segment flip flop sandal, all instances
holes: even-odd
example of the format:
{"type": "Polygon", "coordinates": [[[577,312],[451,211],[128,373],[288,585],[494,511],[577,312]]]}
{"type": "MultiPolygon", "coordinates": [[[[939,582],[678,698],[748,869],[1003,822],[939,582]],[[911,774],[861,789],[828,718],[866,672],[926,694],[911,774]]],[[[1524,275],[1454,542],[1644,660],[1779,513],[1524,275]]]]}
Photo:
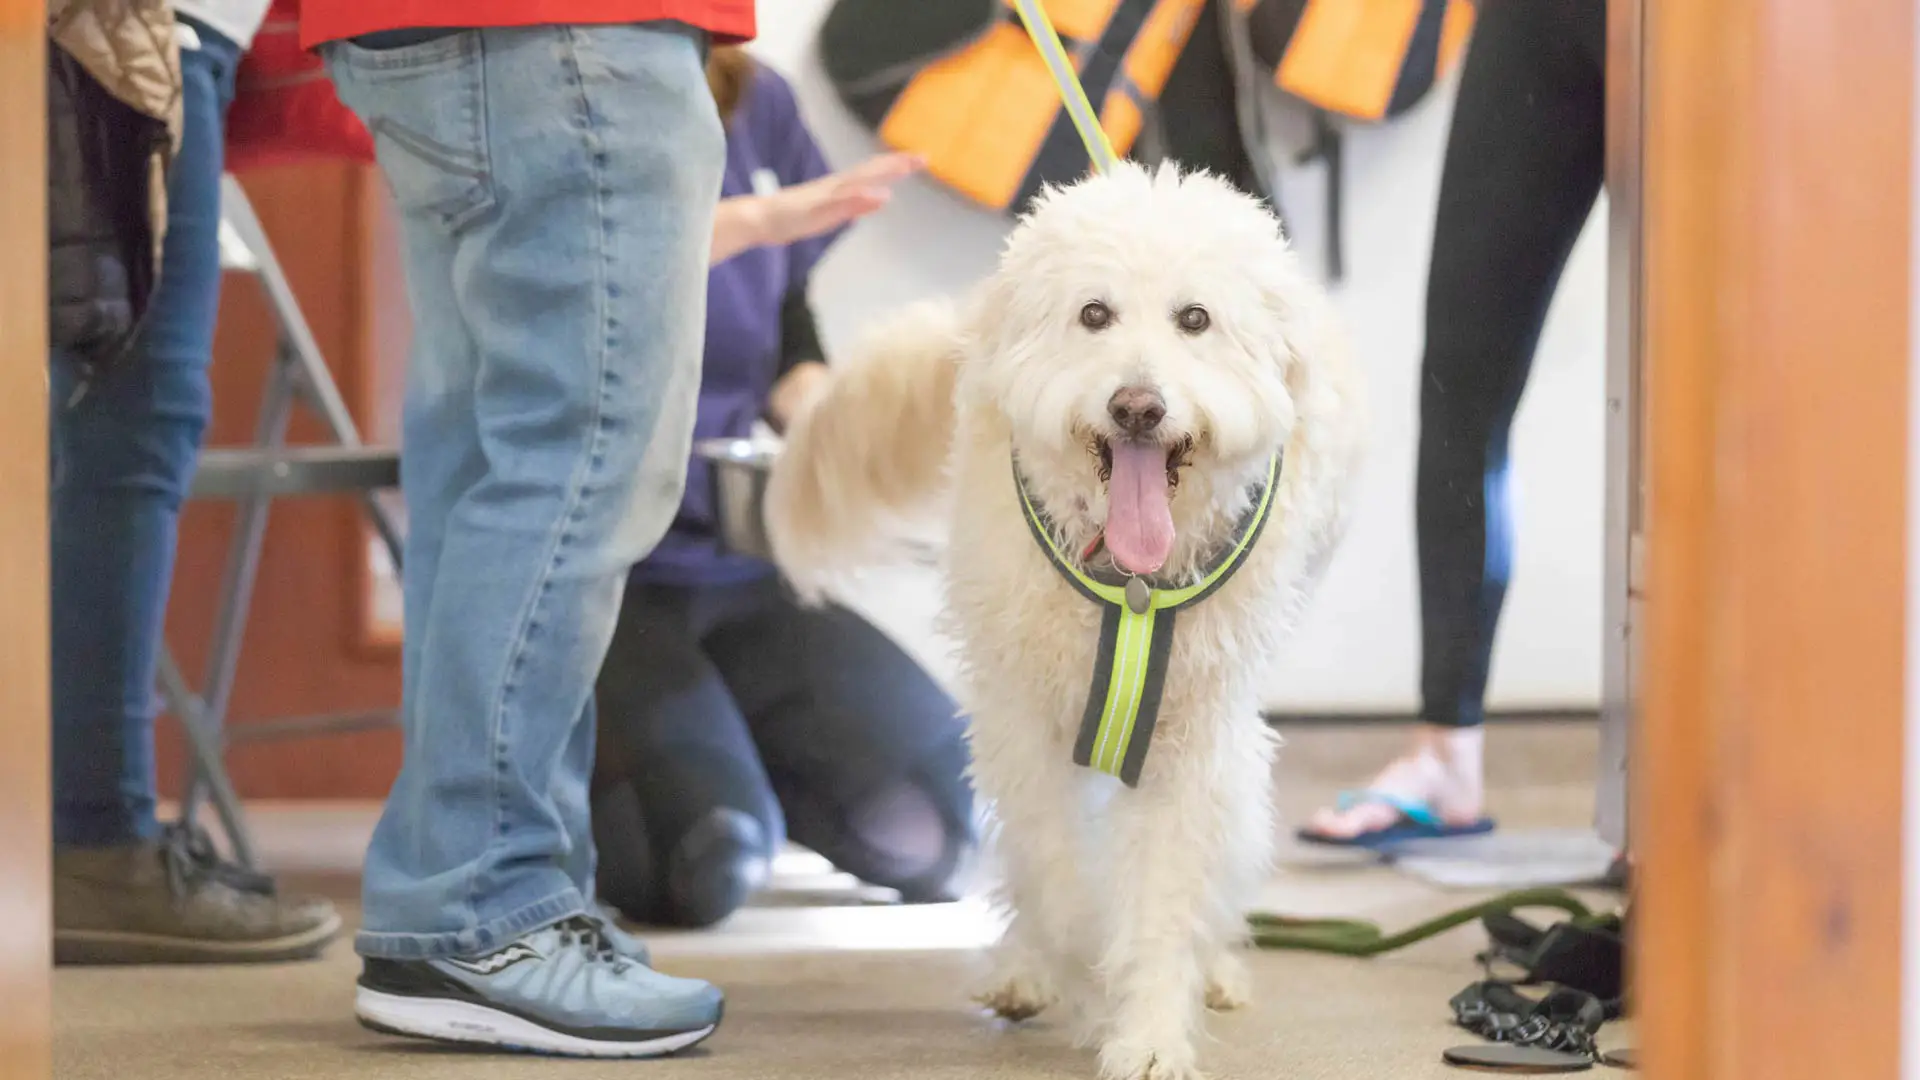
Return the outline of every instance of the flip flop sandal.
{"type": "Polygon", "coordinates": [[[1413,840],[1450,839],[1488,834],[1495,829],[1492,818],[1484,817],[1465,825],[1455,825],[1444,822],[1430,804],[1385,792],[1367,790],[1342,793],[1338,798],[1338,809],[1344,812],[1363,805],[1376,804],[1389,806],[1399,814],[1398,820],[1382,828],[1347,837],[1334,837],[1303,828],[1295,833],[1301,842],[1324,846],[1376,851],[1413,840]]]}
{"type": "Polygon", "coordinates": [[[1622,1048],[1608,1052],[1601,1057],[1601,1063],[1616,1068],[1628,1070],[1637,1070],[1638,1066],[1637,1050],[1633,1048],[1622,1048]]]}
{"type": "Polygon", "coordinates": [[[1447,1064],[1464,1069],[1512,1074],[1550,1074],[1583,1071],[1592,1067],[1592,1058],[1533,1047],[1496,1044],[1477,1044],[1451,1048],[1443,1052],[1442,1059],[1447,1064]]]}
{"type": "Polygon", "coordinates": [[[1590,994],[1564,987],[1556,988],[1536,999],[1522,994],[1511,983],[1489,980],[1468,986],[1449,1001],[1458,1025],[1494,1043],[1540,1049],[1577,1056],[1590,1063],[1596,1058],[1595,1035],[1606,1020],[1604,1004],[1590,994]]]}

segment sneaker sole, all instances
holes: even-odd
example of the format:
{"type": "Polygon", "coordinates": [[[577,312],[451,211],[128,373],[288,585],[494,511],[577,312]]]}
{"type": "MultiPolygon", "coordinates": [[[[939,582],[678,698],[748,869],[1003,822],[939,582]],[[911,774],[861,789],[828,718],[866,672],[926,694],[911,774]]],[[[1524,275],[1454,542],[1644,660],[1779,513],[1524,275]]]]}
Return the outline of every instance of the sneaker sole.
{"type": "Polygon", "coordinates": [[[54,958],[57,965],[99,966],[137,964],[237,964],[281,962],[314,958],[339,935],[344,923],[337,913],[308,931],[269,939],[232,941],[105,930],[71,930],[55,928],[54,937],[54,958]]]}
{"type": "Polygon", "coordinates": [[[359,986],[356,996],[355,1015],[363,1027],[384,1034],[422,1039],[451,1044],[487,1046],[506,1051],[568,1057],[615,1058],[647,1058],[667,1055],[692,1047],[715,1032],[719,1021],[698,1029],[643,1041],[612,1041],[588,1039],[549,1029],[526,1019],[471,1002],[393,995],[359,986]]]}

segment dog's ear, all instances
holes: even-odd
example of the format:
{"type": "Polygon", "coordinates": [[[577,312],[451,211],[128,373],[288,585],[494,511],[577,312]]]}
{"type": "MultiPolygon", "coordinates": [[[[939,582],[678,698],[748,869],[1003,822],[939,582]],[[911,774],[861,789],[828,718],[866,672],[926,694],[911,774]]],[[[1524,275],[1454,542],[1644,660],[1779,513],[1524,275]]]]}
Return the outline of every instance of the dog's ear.
{"type": "Polygon", "coordinates": [[[1324,285],[1315,279],[1293,249],[1281,223],[1274,218],[1272,240],[1265,257],[1257,260],[1252,275],[1267,313],[1281,332],[1273,336],[1274,362],[1280,365],[1297,411],[1307,415],[1316,406],[1338,408],[1340,378],[1333,373],[1346,368],[1347,345],[1339,315],[1324,285]],[[1335,400],[1324,400],[1331,393],[1335,400]]]}
{"type": "Polygon", "coordinates": [[[1044,317],[1037,309],[1043,303],[1032,291],[1016,287],[1017,275],[997,271],[974,288],[963,301],[960,312],[961,353],[963,360],[962,393],[994,393],[1008,372],[1018,370],[1036,344],[1032,330],[1035,320],[1044,317]]]}
{"type": "Polygon", "coordinates": [[[1248,276],[1257,291],[1269,332],[1261,334],[1263,349],[1269,361],[1281,370],[1290,392],[1296,399],[1309,390],[1312,379],[1310,354],[1316,350],[1316,340],[1323,330],[1326,302],[1318,284],[1309,280],[1291,248],[1278,221],[1273,221],[1273,237],[1260,257],[1251,260],[1248,276]]]}
{"type": "Polygon", "coordinates": [[[1250,275],[1261,295],[1262,304],[1278,331],[1270,342],[1273,362],[1280,365],[1299,422],[1308,427],[1349,424],[1359,404],[1355,399],[1359,391],[1349,340],[1342,320],[1323,284],[1314,280],[1291,248],[1276,220],[1274,242],[1267,257],[1257,260],[1250,275]]]}
{"type": "MultiPolygon", "coordinates": [[[[1040,350],[1045,328],[1059,318],[1054,294],[1040,285],[1058,276],[1062,250],[1062,230],[1072,219],[1060,217],[1071,209],[1061,204],[1080,186],[1049,184],[1043,185],[1013,226],[1000,250],[994,271],[970,292],[961,315],[969,366],[976,370],[967,382],[996,382],[1009,372],[1040,359],[1030,355],[1040,350]]],[[[1077,250],[1078,239],[1066,242],[1066,250],[1077,250]]]]}
{"type": "Polygon", "coordinates": [[[1283,375],[1294,410],[1294,426],[1287,450],[1288,483],[1299,493],[1300,505],[1320,507],[1326,519],[1310,524],[1328,546],[1344,527],[1347,506],[1346,489],[1365,456],[1369,429],[1368,403],[1343,320],[1323,286],[1311,278],[1281,240],[1276,256],[1253,272],[1264,303],[1280,332],[1272,336],[1273,361],[1283,366],[1283,375]]]}

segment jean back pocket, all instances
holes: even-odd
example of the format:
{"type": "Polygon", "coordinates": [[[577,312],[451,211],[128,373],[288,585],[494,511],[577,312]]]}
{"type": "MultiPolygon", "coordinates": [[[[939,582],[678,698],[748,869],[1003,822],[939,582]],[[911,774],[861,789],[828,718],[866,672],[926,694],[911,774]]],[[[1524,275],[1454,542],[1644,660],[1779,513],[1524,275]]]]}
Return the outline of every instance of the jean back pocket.
{"type": "Polygon", "coordinates": [[[344,41],[326,46],[326,58],[342,100],[357,113],[373,135],[378,161],[397,205],[407,214],[431,217],[450,230],[458,230],[493,208],[495,197],[488,133],[483,32],[464,30],[417,44],[373,51],[344,41]]]}

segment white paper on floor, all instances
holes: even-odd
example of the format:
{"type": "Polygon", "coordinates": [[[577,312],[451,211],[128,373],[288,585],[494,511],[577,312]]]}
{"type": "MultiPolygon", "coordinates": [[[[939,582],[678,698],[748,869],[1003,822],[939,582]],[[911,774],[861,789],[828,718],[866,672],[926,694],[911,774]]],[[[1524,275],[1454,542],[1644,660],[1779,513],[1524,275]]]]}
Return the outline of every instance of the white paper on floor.
{"type": "Polygon", "coordinates": [[[1396,871],[1442,887],[1506,889],[1593,884],[1603,879],[1615,853],[1594,831],[1583,829],[1534,829],[1530,830],[1504,830],[1482,836],[1447,839],[1415,840],[1393,846],[1387,854],[1396,871]]]}

